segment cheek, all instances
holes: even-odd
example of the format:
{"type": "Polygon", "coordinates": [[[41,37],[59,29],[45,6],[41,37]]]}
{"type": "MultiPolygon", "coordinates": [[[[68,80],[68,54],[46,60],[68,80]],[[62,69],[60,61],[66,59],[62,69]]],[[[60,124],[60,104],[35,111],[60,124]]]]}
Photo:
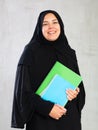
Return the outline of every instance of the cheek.
{"type": "Polygon", "coordinates": [[[57,26],[59,32],[61,32],[60,26],[58,24],[58,28],[57,26]]]}
{"type": "Polygon", "coordinates": [[[48,35],[47,34],[48,27],[47,29],[47,27],[43,27],[42,30],[43,37],[44,36],[48,35]]]}
{"type": "Polygon", "coordinates": [[[46,31],[46,28],[44,26],[42,29],[42,30],[43,35],[46,31]]]}

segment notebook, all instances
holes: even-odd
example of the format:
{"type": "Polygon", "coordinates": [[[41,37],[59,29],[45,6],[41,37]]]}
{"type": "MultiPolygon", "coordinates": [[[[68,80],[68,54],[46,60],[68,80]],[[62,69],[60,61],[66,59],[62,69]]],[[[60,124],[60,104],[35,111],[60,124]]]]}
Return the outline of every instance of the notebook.
{"type": "Polygon", "coordinates": [[[67,101],[68,101],[66,93],[66,89],[76,89],[76,86],[77,88],[82,80],[81,76],[76,73],[70,69],[59,62],[57,61],[51,69],[50,71],[46,77],[41,84],[36,92],[36,94],[40,95],[44,100],[50,101],[52,102],[63,106],[66,105],[67,101]]]}
{"type": "Polygon", "coordinates": [[[74,86],[69,82],[63,78],[59,75],[55,75],[49,84],[46,89],[45,88],[43,92],[42,90],[41,97],[45,100],[50,101],[56,104],[58,104],[62,106],[66,106],[65,105],[67,102],[68,101],[66,91],[68,89],[73,89],[73,90],[77,87],[74,86]]]}

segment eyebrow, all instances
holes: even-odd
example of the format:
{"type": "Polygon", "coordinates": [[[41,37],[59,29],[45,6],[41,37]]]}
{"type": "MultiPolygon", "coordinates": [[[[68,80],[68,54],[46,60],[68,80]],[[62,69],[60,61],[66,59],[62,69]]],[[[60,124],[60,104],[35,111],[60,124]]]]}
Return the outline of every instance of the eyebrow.
{"type": "MultiPolygon", "coordinates": [[[[53,19],[52,21],[59,21],[57,19],[53,19]]],[[[46,20],[44,21],[42,22],[49,22],[46,20]]]]}

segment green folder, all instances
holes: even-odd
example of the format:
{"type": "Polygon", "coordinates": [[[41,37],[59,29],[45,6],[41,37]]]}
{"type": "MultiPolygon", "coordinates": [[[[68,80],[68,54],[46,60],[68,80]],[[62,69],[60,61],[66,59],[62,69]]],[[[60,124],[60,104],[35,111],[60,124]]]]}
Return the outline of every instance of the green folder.
{"type": "Polygon", "coordinates": [[[57,61],[52,68],[46,77],[37,90],[36,93],[37,94],[41,96],[43,93],[47,88],[48,86],[49,88],[49,85],[55,76],[56,75],[58,75],[64,79],[71,84],[73,84],[71,85],[75,87],[75,88],[79,85],[82,80],[81,76],[76,73],[70,69],[59,62],[57,61]]]}

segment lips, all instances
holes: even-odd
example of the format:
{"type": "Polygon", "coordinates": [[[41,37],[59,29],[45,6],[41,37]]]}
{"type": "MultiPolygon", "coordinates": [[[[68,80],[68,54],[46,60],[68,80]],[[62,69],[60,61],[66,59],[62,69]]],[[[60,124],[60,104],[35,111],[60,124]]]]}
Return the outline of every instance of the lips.
{"type": "Polygon", "coordinates": [[[49,35],[54,34],[57,32],[55,31],[49,31],[48,34],[51,34],[49,35]]]}

